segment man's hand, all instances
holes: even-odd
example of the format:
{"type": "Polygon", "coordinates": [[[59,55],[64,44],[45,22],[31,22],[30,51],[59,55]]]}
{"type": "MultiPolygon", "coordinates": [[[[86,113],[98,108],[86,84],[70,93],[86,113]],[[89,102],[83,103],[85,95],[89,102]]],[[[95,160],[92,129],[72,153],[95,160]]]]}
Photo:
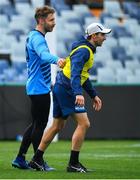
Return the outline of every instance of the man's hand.
{"type": "Polygon", "coordinates": [[[63,68],[65,66],[66,62],[66,60],[62,58],[61,58],[57,61],[57,65],[61,68],[63,68]]]}
{"type": "Polygon", "coordinates": [[[75,104],[79,106],[84,106],[85,104],[84,96],[80,95],[76,95],[76,97],[75,104]]]}
{"type": "Polygon", "coordinates": [[[96,97],[93,99],[93,109],[94,107],[95,111],[99,111],[100,110],[102,106],[102,102],[100,98],[98,96],[94,96],[96,97]]]}

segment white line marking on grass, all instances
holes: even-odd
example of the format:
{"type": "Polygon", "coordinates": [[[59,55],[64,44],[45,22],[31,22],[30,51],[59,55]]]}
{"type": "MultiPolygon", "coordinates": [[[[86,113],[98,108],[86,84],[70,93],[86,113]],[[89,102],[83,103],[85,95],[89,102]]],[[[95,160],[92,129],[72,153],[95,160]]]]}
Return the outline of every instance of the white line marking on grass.
{"type": "MultiPolygon", "coordinates": [[[[99,158],[97,159],[101,158],[99,159],[108,158],[140,158],[140,154],[129,153],[125,154],[127,153],[122,154],[124,153],[119,154],[115,153],[110,154],[110,151],[109,154],[103,154],[93,153],[95,152],[91,153],[82,153],[81,151],[81,157],[84,158],[90,159],[93,158],[99,158]]],[[[49,158],[52,157],[54,157],[58,159],[62,159],[62,157],[66,157],[66,159],[69,155],[69,153],[60,153],[60,157],[58,154],[59,153],[49,153],[49,158]]],[[[46,159],[47,157],[47,152],[46,154],[46,159]]]]}
{"type": "Polygon", "coordinates": [[[140,147],[140,143],[138,144],[132,144],[131,147],[140,147]]]}
{"type": "MultiPolygon", "coordinates": [[[[101,155],[97,154],[93,154],[93,156],[92,154],[93,158],[99,158],[97,159],[102,158],[140,158],[140,154],[99,154],[101,155]]],[[[91,158],[91,155],[90,156],[91,158]]]]}

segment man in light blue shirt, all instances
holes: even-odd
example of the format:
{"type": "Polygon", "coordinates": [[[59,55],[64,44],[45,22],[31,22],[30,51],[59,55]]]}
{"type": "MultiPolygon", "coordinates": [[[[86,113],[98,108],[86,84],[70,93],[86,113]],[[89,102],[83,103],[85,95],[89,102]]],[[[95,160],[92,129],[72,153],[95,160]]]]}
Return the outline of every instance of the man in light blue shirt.
{"type": "MultiPolygon", "coordinates": [[[[47,43],[45,39],[45,34],[48,32],[52,32],[55,25],[55,15],[54,17],[55,10],[49,6],[45,6],[40,8],[36,8],[35,17],[37,24],[35,29],[29,33],[26,42],[26,59],[27,63],[28,77],[26,87],[27,94],[31,100],[31,106],[32,122],[27,128],[24,133],[20,148],[16,158],[12,163],[12,166],[22,169],[28,169],[30,168],[28,164],[25,159],[25,156],[30,145],[32,142],[34,152],[36,152],[42,137],[43,133],[48,121],[49,112],[50,108],[50,102],[51,80],[51,64],[57,64],[61,69],[65,64],[65,60],[56,56],[51,54],[48,47],[47,43]]],[[[55,170],[50,167],[43,161],[45,170],[48,171],[55,170]]]]}
{"type": "Polygon", "coordinates": [[[48,46],[44,36],[45,36],[42,32],[36,29],[30,32],[26,42],[27,65],[28,69],[28,78],[26,87],[27,93],[28,95],[32,95],[45,94],[49,92],[50,92],[51,73],[50,68],[51,70],[51,64],[56,64],[59,58],[58,57],[51,54],[50,54],[48,46]]]}

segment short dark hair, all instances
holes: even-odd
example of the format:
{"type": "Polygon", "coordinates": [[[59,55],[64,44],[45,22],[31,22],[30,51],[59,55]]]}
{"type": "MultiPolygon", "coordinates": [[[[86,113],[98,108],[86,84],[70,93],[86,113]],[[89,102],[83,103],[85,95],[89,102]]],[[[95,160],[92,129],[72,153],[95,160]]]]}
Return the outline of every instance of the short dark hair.
{"type": "Polygon", "coordinates": [[[55,12],[54,8],[51,7],[46,5],[46,6],[41,7],[37,8],[36,9],[35,14],[34,18],[35,17],[37,23],[39,23],[39,19],[41,18],[45,18],[50,14],[54,14],[55,12]]]}

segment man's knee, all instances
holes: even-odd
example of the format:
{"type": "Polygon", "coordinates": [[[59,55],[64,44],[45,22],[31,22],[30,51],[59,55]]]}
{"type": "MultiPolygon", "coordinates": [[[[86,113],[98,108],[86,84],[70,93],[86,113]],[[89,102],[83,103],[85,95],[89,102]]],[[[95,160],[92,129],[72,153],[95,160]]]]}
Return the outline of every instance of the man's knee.
{"type": "Polygon", "coordinates": [[[90,122],[88,121],[84,123],[84,126],[87,130],[90,126],[90,122]]]}
{"type": "Polygon", "coordinates": [[[53,126],[54,131],[57,133],[63,129],[63,127],[61,126],[53,126]]]}
{"type": "Polygon", "coordinates": [[[89,121],[85,121],[77,125],[84,129],[88,129],[90,126],[90,122],[89,121]]]}
{"type": "Polygon", "coordinates": [[[75,114],[75,116],[74,117],[78,124],[78,126],[79,126],[84,129],[88,129],[90,126],[90,122],[87,116],[87,113],[82,113],[78,114],[79,113],[75,114]]]}
{"type": "Polygon", "coordinates": [[[64,123],[60,122],[62,123],[54,123],[52,126],[53,130],[57,133],[63,129],[64,127],[64,123]]]}

